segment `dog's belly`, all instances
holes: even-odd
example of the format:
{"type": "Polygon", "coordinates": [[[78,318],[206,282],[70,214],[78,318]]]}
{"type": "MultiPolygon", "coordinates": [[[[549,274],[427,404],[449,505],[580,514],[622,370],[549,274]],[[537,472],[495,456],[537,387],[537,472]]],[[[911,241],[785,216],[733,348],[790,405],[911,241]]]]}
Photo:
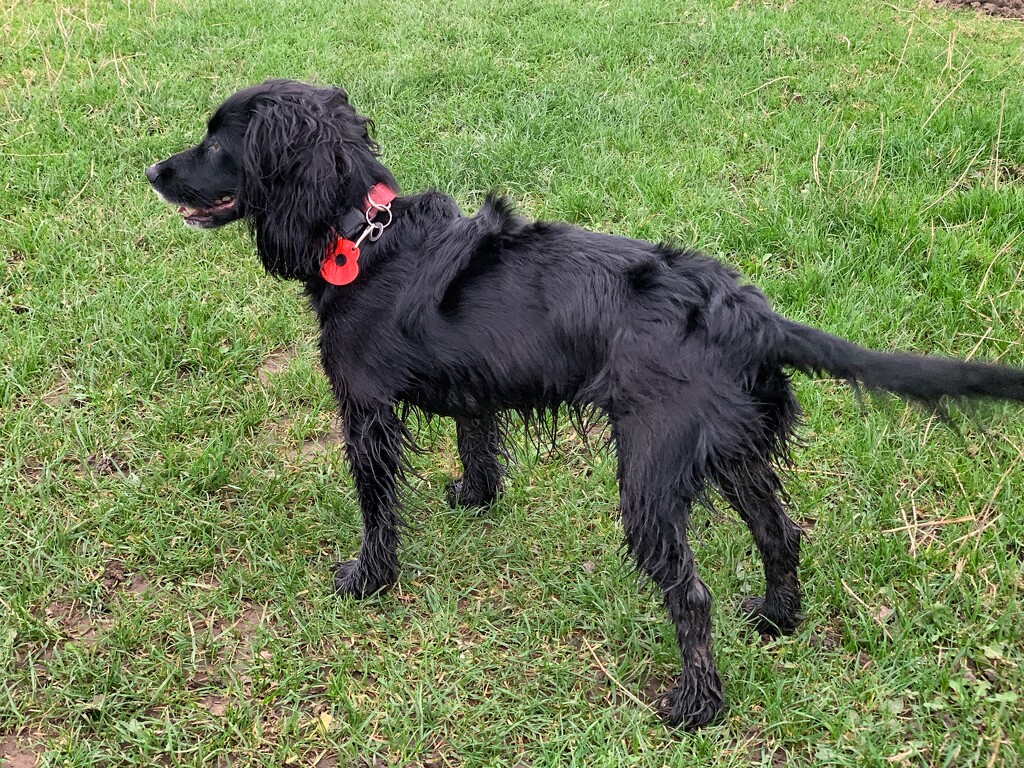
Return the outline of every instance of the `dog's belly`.
{"type": "Polygon", "coordinates": [[[506,409],[482,402],[471,394],[467,393],[445,397],[430,396],[418,391],[399,393],[398,400],[430,414],[448,417],[479,418],[496,411],[506,409]]]}
{"type": "Polygon", "coordinates": [[[579,402],[587,376],[569,366],[559,366],[546,370],[528,370],[511,368],[494,370],[485,365],[474,369],[444,370],[439,368],[414,378],[414,384],[398,392],[398,400],[414,406],[426,412],[443,416],[477,418],[500,411],[531,411],[553,409],[565,403],[579,402]]]}

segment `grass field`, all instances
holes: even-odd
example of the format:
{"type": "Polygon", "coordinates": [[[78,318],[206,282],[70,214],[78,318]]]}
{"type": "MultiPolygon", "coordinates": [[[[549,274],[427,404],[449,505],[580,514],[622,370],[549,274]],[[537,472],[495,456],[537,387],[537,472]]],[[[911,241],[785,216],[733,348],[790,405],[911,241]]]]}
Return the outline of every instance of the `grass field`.
{"type": "Polygon", "coordinates": [[[999,406],[953,415],[951,425],[894,401],[860,401],[841,383],[797,381],[807,423],[790,480],[791,514],[804,526],[805,623],[795,636],[771,641],[757,637],[735,613],[740,597],[763,588],[747,532],[726,510],[696,516],[697,564],[715,596],[715,650],[729,700],[726,719],[692,736],[663,728],[647,707],[675,675],[678,654],[657,596],[620,563],[613,460],[567,431],[557,453],[523,446],[504,500],[483,515],[447,509],[442,488],[457,466],[449,425],[423,431],[399,587],[362,605],[331,595],[328,564],[355,553],[360,519],[337,439],[328,385],[317,369],[313,321],[296,286],[265,278],[242,230],[191,232],[146,188],[143,167],[200,138],[207,112],[233,90],[274,75],[345,85],[357,107],[376,119],[384,157],[406,190],[440,187],[472,211],[490,188],[506,191],[529,216],[567,220],[605,231],[696,246],[738,267],[787,315],[881,349],[900,348],[1024,364],[1024,24],[934,9],[929,3],[643,0],[597,3],[562,0],[130,2],[7,0],[0,9],[0,479],[0,750],[10,766],[209,765],[424,766],[1011,766],[1024,764],[1024,513],[1024,426],[1021,410],[999,406]]]}

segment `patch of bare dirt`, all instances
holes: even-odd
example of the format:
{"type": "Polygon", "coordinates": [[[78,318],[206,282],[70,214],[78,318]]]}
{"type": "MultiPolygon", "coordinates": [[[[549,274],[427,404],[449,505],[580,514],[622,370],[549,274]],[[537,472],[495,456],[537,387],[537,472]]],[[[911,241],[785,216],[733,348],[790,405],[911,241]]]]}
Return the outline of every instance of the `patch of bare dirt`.
{"type": "Polygon", "coordinates": [[[309,439],[304,440],[302,445],[294,454],[295,458],[300,462],[314,458],[333,448],[344,448],[344,439],[339,430],[335,430],[309,439]]]}
{"type": "Polygon", "coordinates": [[[99,453],[88,456],[87,465],[91,468],[94,475],[102,476],[119,475],[127,474],[130,468],[127,459],[118,454],[99,453]]]}
{"type": "Polygon", "coordinates": [[[83,605],[76,600],[58,599],[46,607],[45,612],[47,619],[57,626],[62,634],[68,641],[88,645],[94,644],[109,622],[98,617],[90,615],[83,605]]]}
{"type": "Polygon", "coordinates": [[[139,596],[150,590],[151,585],[145,577],[135,572],[130,578],[127,585],[127,592],[135,596],[139,596]]]}
{"type": "Polygon", "coordinates": [[[336,768],[341,765],[339,756],[335,752],[323,751],[314,751],[303,757],[300,764],[310,766],[313,768],[336,768]]]}
{"type": "Polygon", "coordinates": [[[1024,165],[1001,165],[999,168],[999,179],[1008,183],[1024,181],[1024,165]]]}
{"type": "Polygon", "coordinates": [[[297,444],[296,438],[291,434],[294,424],[291,419],[283,418],[268,425],[267,432],[268,442],[282,446],[282,453],[289,464],[303,464],[315,460],[326,452],[344,448],[344,439],[333,414],[324,414],[318,421],[310,436],[302,440],[301,444],[297,444]]]}
{"type": "Polygon", "coordinates": [[[1024,20],[1024,0],[936,0],[937,4],[954,9],[971,10],[998,17],[1024,20]]]}
{"type": "Polygon", "coordinates": [[[118,475],[125,476],[131,472],[131,468],[127,458],[120,454],[102,452],[89,455],[85,460],[72,456],[63,457],[63,463],[72,467],[72,471],[76,477],[82,478],[91,477],[106,477],[118,475]]]}
{"type": "Polygon", "coordinates": [[[60,369],[55,382],[52,387],[43,394],[40,399],[43,404],[51,408],[57,408],[61,406],[68,392],[71,381],[70,377],[65,370],[60,369]]]}
{"type": "Polygon", "coordinates": [[[253,641],[261,626],[269,624],[270,620],[265,606],[250,604],[241,613],[234,617],[222,617],[214,619],[210,625],[210,640],[221,644],[217,654],[218,662],[233,665],[251,660],[253,641]]]}
{"type": "Polygon", "coordinates": [[[110,559],[105,565],[99,579],[104,594],[108,599],[119,593],[127,593],[135,596],[139,596],[149,590],[151,586],[146,578],[142,574],[130,572],[122,561],[115,559],[110,559]]]}
{"type": "Polygon", "coordinates": [[[266,608],[259,605],[248,605],[237,617],[229,618],[225,617],[214,620],[212,629],[214,636],[218,637],[228,632],[232,632],[243,639],[250,639],[260,625],[266,623],[266,608]]]}
{"type": "Polygon", "coordinates": [[[739,738],[730,746],[729,751],[733,754],[743,754],[751,765],[758,765],[783,766],[787,764],[787,755],[782,749],[770,745],[765,734],[755,727],[743,732],[739,738]]]}
{"type": "Polygon", "coordinates": [[[819,647],[826,651],[830,651],[842,648],[842,635],[838,630],[830,626],[825,626],[820,632],[816,631],[808,638],[808,643],[809,647],[815,648],[819,647]]]}
{"type": "Polygon", "coordinates": [[[267,356],[257,371],[257,376],[260,382],[265,386],[270,382],[270,377],[280,373],[285,370],[290,362],[296,355],[296,348],[293,346],[276,350],[267,356]]]}
{"type": "Polygon", "coordinates": [[[0,766],[7,768],[34,768],[42,754],[38,749],[29,744],[10,736],[0,736],[0,766]]]}
{"type": "Polygon", "coordinates": [[[101,575],[100,579],[104,592],[109,593],[116,591],[128,578],[127,571],[122,561],[114,559],[107,562],[101,575]]]}
{"type": "Polygon", "coordinates": [[[25,479],[28,483],[33,485],[39,482],[44,476],[44,465],[39,459],[30,456],[24,459],[19,470],[19,475],[25,479]]]}
{"type": "Polygon", "coordinates": [[[197,702],[197,705],[211,714],[217,717],[221,717],[226,713],[228,702],[227,697],[216,695],[209,695],[201,697],[197,702]]]}

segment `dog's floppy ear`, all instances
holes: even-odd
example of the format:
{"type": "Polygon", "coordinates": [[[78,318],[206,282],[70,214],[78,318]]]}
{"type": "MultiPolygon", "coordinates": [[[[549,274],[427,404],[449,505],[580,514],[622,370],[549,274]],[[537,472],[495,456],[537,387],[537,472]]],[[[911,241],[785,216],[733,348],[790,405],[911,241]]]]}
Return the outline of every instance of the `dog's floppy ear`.
{"type": "Polygon", "coordinates": [[[317,274],[333,227],[347,208],[347,179],[351,176],[355,153],[361,148],[372,156],[373,145],[367,133],[367,121],[354,113],[343,90],[335,88],[317,88],[297,83],[281,81],[267,83],[250,102],[250,118],[244,136],[242,180],[238,195],[256,239],[258,251],[267,271],[281,277],[309,279],[317,274]]]}

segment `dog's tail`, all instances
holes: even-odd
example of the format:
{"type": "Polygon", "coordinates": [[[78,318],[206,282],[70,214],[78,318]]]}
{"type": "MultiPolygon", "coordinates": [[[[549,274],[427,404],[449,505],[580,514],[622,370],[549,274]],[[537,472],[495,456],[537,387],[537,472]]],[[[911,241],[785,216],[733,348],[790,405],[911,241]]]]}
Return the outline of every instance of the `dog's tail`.
{"type": "Polygon", "coordinates": [[[780,335],[777,350],[778,358],[783,364],[809,374],[827,373],[862,385],[870,389],[890,391],[906,398],[934,404],[944,397],[961,398],[993,398],[1007,400],[1024,401],[1024,370],[1006,366],[900,353],[885,353],[868,350],[846,340],[783,318],[780,323],[780,335]]]}

